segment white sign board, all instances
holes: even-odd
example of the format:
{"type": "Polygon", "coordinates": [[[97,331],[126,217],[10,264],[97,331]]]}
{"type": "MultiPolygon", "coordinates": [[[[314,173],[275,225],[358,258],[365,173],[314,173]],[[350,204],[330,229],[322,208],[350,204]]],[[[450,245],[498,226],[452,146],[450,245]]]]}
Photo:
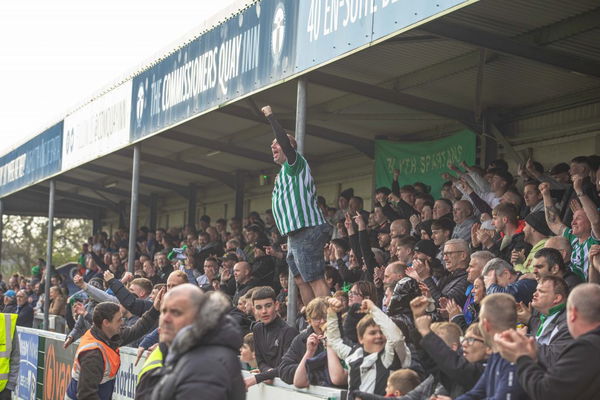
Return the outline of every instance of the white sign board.
{"type": "Polygon", "coordinates": [[[121,365],[116,378],[115,387],[112,398],[114,400],[133,400],[135,396],[135,390],[137,383],[137,377],[145,362],[147,353],[145,353],[143,358],[139,362],[137,366],[134,365],[136,357],[135,354],[135,349],[126,348],[122,347],[120,352],[121,358],[121,365]]]}
{"type": "Polygon", "coordinates": [[[118,149],[124,147],[129,141],[131,110],[132,81],[130,80],[118,87],[108,92],[65,118],[64,123],[64,132],[62,162],[62,170],[65,171],[84,163],[113,152],[118,149]]]}

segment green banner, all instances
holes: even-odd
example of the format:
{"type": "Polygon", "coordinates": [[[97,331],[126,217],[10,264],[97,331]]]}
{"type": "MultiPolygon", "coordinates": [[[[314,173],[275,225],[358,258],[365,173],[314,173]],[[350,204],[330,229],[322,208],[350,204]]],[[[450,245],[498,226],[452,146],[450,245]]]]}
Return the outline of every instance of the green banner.
{"type": "Polygon", "coordinates": [[[440,175],[445,172],[449,172],[447,166],[448,162],[457,163],[464,161],[471,166],[475,163],[476,145],[476,138],[474,133],[468,130],[464,130],[445,138],[433,141],[413,142],[397,142],[382,140],[376,140],[375,147],[376,175],[376,187],[385,186],[391,188],[394,169],[398,169],[400,173],[399,180],[400,186],[417,182],[422,182],[432,187],[431,192],[434,197],[439,197],[441,187],[444,182],[440,175]]]}

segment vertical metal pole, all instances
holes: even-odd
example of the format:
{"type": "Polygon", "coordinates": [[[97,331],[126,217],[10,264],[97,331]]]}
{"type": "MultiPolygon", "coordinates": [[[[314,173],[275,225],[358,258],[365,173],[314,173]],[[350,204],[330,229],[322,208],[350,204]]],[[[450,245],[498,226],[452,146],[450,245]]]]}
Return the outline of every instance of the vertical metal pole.
{"type": "Polygon", "coordinates": [[[197,196],[197,186],[194,184],[189,184],[188,208],[187,219],[187,224],[196,227],[196,218],[197,196]]]}
{"type": "Polygon", "coordinates": [[[141,149],[141,144],[139,143],[134,145],[134,149],[132,173],[131,205],[130,210],[129,237],[128,260],[128,271],[132,273],[134,272],[134,266],[136,247],[137,226],[139,187],[139,173],[141,149]]]}
{"type": "Polygon", "coordinates": [[[235,173],[235,209],[234,216],[237,218],[243,219],[244,215],[244,181],[242,172],[238,170],[235,173]]]}
{"type": "MultiPolygon", "coordinates": [[[[125,201],[121,200],[118,204],[119,219],[118,228],[123,230],[126,226],[125,217],[126,210],[126,206],[125,201]]],[[[111,234],[112,236],[112,231],[111,234]]]]}
{"type": "Polygon", "coordinates": [[[44,314],[44,322],[43,324],[44,330],[48,330],[49,326],[49,315],[50,291],[52,268],[53,238],[54,231],[53,227],[55,196],[55,182],[53,178],[50,182],[48,213],[48,226],[47,243],[46,264],[45,287],[44,314]]]}
{"type": "Polygon", "coordinates": [[[150,211],[149,226],[150,230],[155,231],[156,231],[157,227],[157,223],[158,203],[158,195],[152,192],[151,196],[150,211]]]}
{"type": "Polygon", "coordinates": [[[100,211],[99,211],[94,214],[92,222],[93,226],[92,227],[93,236],[94,235],[98,234],[101,230],[102,229],[101,216],[100,211]]]}
{"type": "MultiPolygon", "coordinates": [[[[297,91],[297,105],[296,114],[295,137],[297,144],[297,152],[303,155],[304,151],[305,127],[306,123],[306,111],[307,89],[307,81],[305,77],[298,78],[297,91]]],[[[287,320],[288,323],[294,327],[297,315],[297,287],[291,270],[289,271],[288,288],[288,297],[287,320]]]]}

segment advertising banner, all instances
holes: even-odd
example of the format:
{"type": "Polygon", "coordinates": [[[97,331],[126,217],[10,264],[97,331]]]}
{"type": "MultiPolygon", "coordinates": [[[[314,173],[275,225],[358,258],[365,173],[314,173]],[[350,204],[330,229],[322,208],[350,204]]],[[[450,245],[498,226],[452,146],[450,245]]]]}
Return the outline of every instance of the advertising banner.
{"type": "Polygon", "coordinates": [[[37,182],[55,173],[60,171],[61,165],[63,130],[63,123],[62,121],[0,158],[0,196],[4,196],[17,190],[37,182]]]}
{"type": "Polygon", "coordinates": [[[115,388],[113,394],[112,400],[132,400],[135,396],[135,390],[137,382],[137,377],[143,366],[146,359],[141,359],[137,366],[134,365],[136,357],[133,353],[133,348],[131,352],[124,352],[122,348],[121,355],[121,366],[116,378],[115,388]]]}
{"type": "Polygon", "coordinates": [[[101,96],[65,118],[64,123],[64,138],[62,150],[62,170],[65,171],[79,165],[115,151],[127,145],[129,141],[129,136],[131,109],[132,81],[130,80],[101,96]]]}
{"type": "Polygon", "coordinates": [[[55,339],[46,338],[44,347],[45,361],[44,359],[43,400],[50,400],[63,399],[66,392],[67,386],[70,384],[72,365],[77,347],[73,344],[66,349],[63,348],[63,342],[55,339]]]}
{"type": "Polygon", "coordinates": [[[408,1],[388,0],[308,0],[304,1],[282,0],[263,0],[252,5],[237,15],[206,33],[134,78],[131,111],[131,139],[136,140],[196,115],[305,71],[349,54],[366,45],[477,1],[473,0],[408,1]]]}
{"type": "Polygon", "coordinates": [[[29,333],[17,332],[19,341],[20,358],[19,367],[19,377],[16,392],[17,398],[23,400],[36,400],[36,394],[37,372],[39,336],[29,333]]]}
{"type": "Polygon", "coordinates": [[[133,88],[131,126],[131,136],[133,140],[158,131],[163,128],[278,81],[294,73],[294,53],[297,0],[264,0],[253,5],[211,30],[133,79],[133,88]]]}
{"type": "Polygon", "coordinates": [[[302,71],[333,60],[377,40],[427,21],[428,19],[442,15],[455,9],[473,3],[473,0],[410,1],[386,0],[348,0],[344,1],[328,0],[307,0],[300,2],[296,50],[296,71],[302,71]]]}
{"type": "Polygon", "coordinates": [[[433,141],[413,142],[395,142],[376,139],[375,148],[376,178],[376,187],[382,186],[391,187],[394,169],[398,169],[400,173],[399,178],[400,185],[410,184],[419,181],[431,186],[434,197],[439,197],[440,191],[443,181],[440,174],[449,171],[447,167],[448,162],[457,163],[464,161],[471,165],[475,163],[476,147],[476,138],[473,132],[465,130],[446,138],[433,141]]]}

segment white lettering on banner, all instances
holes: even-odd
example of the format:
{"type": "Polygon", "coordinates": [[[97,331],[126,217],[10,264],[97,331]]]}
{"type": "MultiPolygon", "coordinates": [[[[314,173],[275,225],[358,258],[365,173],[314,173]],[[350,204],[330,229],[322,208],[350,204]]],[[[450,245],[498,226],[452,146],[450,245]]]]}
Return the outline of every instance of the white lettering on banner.
{"type": "Polygon", "coordinates": [[[391,4],[395,3],[399,0],[310,0],[310,6],[308,16],[307,31],[310,42],[318,40],[321,34],[324,36],[337,32],[340,26],[344,28],[371,17],[375,14],[382,11],[391,4]]]}
{"type": "Polygon", "coordinates": [[[99,97],[65,118],[64,127],[63,159],[62,166],[63,170],[68,169],[114,151],[128,143],[131,114],[131,106],[132,84],[131,79],[113,90],[99,97]]]}
{"type": "MultiPolygon", "coordinates": [[[[19,342],[19,349],[21,354],[20,355],[21,359],[36,359],[37,357],[38,348],[38,344],[34,343],[28,340],[24,340],[20,337],[19,336],[20,341],[19,342]]],[[[37,367],[37,365],[33,367],[37,367]]]]}
{"type": "Polygon", "coordinates": [[[116,377],[115,386],[112,398],[114,400],[130,400],[135,398],[135,390],[137,383],[137,377],[143,366],[145,361],[145,357],[139,362],[137,366],[134,365],[136,357],[132,355],[121,351],[121,366],[116,377]]]}
{"type": "Polygon", "coordinates": [[[400,172],[400,176],[405,175],[423,174],[436,171],[441,171],[446,169],[448,163],[456,163],[463,160],[463,149],[462,145],[453,145],[446,149],[432,154],[420,156],[407,157],[402,159],[394,158],[386,158],[389,172],[397,168],[400,172]]]}
{"type": "Polygon", "coordinates": [[[25,168],[27,156],[27,154],[23,154],[15,159],[0,167],[0,185],[8,184],[24,176],[25,172],[25,168]]]}
{"type": "Polygon", "coordinates": [[[28,175],[32,175],[36,172],[59,160],[61,151],[61,144],[60,137],[58,136],[49,140],[44,140],[37,146],[0,167],[0,186],[13,182],[28,175]]]}
{"type": "Polygon", "coordinates": [[[242,56],[241,69],[240,73],[243,74],[249,71],[253,70],[258,67],[258,62],[260,35],[260,28],[258,25],[243,33],[243,49],[242,56]]]}
{"type": "Polygon", "coordinates": [[[223,95],[227,95],[227,84],[229,80],[238,76],[239,70],[240,46],[242,38],[242,35],[240,34],[222,43],[219,52],[219,86],[223,95]]]}
{"type": "MultiPolygon", "coordinates": [[[[218,49],[216,47],[189,61],[173,71],[165,75],[162,81],[162,100],[160,98],[161,110],[165,111],[178,104],[198,95],[203,92],[214,87],[216,83],[217,75],[217,57],[218,49]]],[[[153,93],[152,100],[154,101],[157,95],[153,87],[153,93]]],[[[160,87],[161,82],[160,80],[157,82],[160,87]]]]}
{"type": "Polygon", "coordinates": [[[118,103],[110,105],[108,108],[100,110],[98,113],[92,114],[90,118],[79,121],[65,132],[65,156],[69,156],[75,151],[80,152],[84,148],[110,138],[114,133],[128,128],[130,99],[123,99],[118,103]],[[76,135],[79,136],[76,140],[76,135]]]}
{"type": "MultiPolygon", "coordinates": [[[[257,25],[223,42],[219,47],[215,47],[188,61],[163,77],[153,80],[150,84],[150,116],[154,116],[170,109],[175,106],[198,96],[204,92],[213,89],[218,85],[221,94],[226,95],[229,89],[228,83],[246,73],[254,71],[259,65],[260,27],[257,25]]],[[[187,56],[188,50],[183,53],[184,60],[187,56]]]]}

